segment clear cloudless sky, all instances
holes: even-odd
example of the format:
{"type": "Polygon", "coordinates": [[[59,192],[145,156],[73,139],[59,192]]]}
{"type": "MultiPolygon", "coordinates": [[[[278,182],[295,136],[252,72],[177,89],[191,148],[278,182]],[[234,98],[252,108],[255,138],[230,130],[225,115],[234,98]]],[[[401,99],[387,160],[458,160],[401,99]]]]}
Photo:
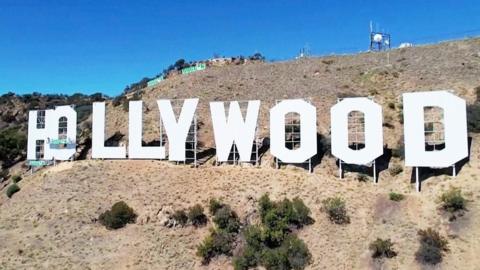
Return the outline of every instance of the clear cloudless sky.
{"type": "Polygon", "coordinates": [[[369,41],[369,21],[374,21],[374,27],[391,33],[393,46],[398,46],[402,41],[418,44],[480,35],[480,0],[364,1],[359,0],[343,1],[303,1],[299,0],[283,1],[199,1],[176,1],[68,0],[0,0],[0,94],[10,91],[21,94],[30,92],[71,94],[77,92],[90,94],[98,91],[113,96],[120,94],[127,84],[138,81],[143,77],[152,77],[181,57],[189,61],[211,58],[214,54],[225,56],[250,55],[259,51],[270,60],[286,60],[295,57],[301,48],[307,45],[314,56],[335,53],[349,53],[368,50],[369,41]]]}

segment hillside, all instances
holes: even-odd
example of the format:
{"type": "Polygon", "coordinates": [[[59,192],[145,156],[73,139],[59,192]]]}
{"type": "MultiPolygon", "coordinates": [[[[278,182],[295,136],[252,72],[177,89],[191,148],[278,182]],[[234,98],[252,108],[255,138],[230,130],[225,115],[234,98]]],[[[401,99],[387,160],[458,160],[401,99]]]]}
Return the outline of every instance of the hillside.
{"type": "MultiPolygon", "coordinates": [[[[9,199],[2,190],[0,201],[0,269],[232,269],[229,258],[222,256],[213,260],[208,266],[201,265],[200,260],[195,254],[196,247],[213,227],[211,215],[207,226],[196,229],[192,226],[171,228],[163,226],[164,211],[186,208],[200,202],[206,209],[210,198],[219,197],[232,206],[242,220],[258,219],[257,200],[265,192],[275,199],[301,197],[312,211],[313,224],[299,231],[299,236],[308,246],[314,259],[308,269],[428,269],[414,260],[418,245],[417,230],[432,227],[448,238],[450,251],[446,253],[443,262],[431,269],[479,269],[480,259],[476,254],[480,246],[480,144],[480,38],[393,50],[387,52],[303,59],[284,62],[237,65],[210,68],[186,75],[171,77],[152,88],[145,88],[125,96],[119,104],[107,99],[107,131],[110,137],[118,132],[128,138],[128,107],[120,103],[139,98],[146,104],[144,138],[147,143],[159,138],[157,98],[180,99],[198,97],[199,139],[205,162],[197,168],[163,161],[127,160],[115,161],[81,160],[43,169],[33,175],[25,174],[19,185],[21,190],[9,199]],[[467,100],[469,117],[469,135],[472,139],[470,158],[454,179],[447,172],[429,173],[422,185],[422,193],[416,193],[412,181],[412,170],[408,167],[398,174],[391,169],[403,165],[402,156],[397,154],[389,157],[388,167],[380,172],[378,185],[356,173],[346,173],[345,179],[339,180],[335,159],[328,153],[329,111],[339,96],[372,96],[384,109],[384,142],[388,151],[402,153],[401,94],[405,91],[452,89],[455,94],[467,100]],[[290,166],[274,169],[269,151],[264,155],[260,167],[223,165],[212,166],[214,144],[208,102],[257,99],[262,101],[259,125],[261,138],[268,137],[268,111],[278,98],[310,98],[318,111],[318,132],[323,138],[325,153],[311,175],[301,168],[290,166]],[[115,231],[106,230],[97,220],[98,216],[118,200],[126,201],[138,214],[137,222],[115,231]],[[440,209],[439,196],[451,186],[461,188],[467,200],[467,212],[453,221],[440,209]],[[345,198],[351,223],[343,225],[332,224],[321,208],[323,199],[337,195],[345,198]],[[399,256],[379,262],[371,259],[367,245],[378,237],[391,238],[399,256]],[[392,191],[406,194],[405,200],[398,202],[389,200],[388,194],[392,191]]],[[[89,121],[87,116],[82,123],[88,129],[89,121]]]]}
{"type": "MultiPolygon", "coordinates": [[[[472,105],[476,100],[476,87],[480,86],[478,75],[480,63],[480,39],[473,39],[427,46],[400,49],[379,53],[365,53],[354,55],[302,59],[284,62],[251,64],[209,68],[203,71],[182,76],[177,76],[164,81],[153,88],[146,88],[131,96],[131,100],[140,99],[144,101],[145,110],[144,121],[144,140],[148,142],[159,139],[159,114],[156,100],[160,98],[179,99],[198,97],[200,101],[197,113],[202,124],[200,140],[206,148],[213,146],[213,136],[208,105],[209,101],[251,100],[256,99],[262,102],[259,123],[261,137],[268,136],[268,110],[275,104],[275,100],[290,98],[310,98],[318,111],[318,129],[320,134],[328,135],[329,127],[329,110],[339,97],[352,96],[372,96],[384,109],[384,120],[394,126],[385,130],[386,143],[391,147],[397,147],[398,136],[393,136],[396,129],[400,127],[398,119],[402,93],[406,91],[453,89],[454,93],[466,99],[472,105]],[[394,108],[386,105],[393,102],[394,108]]],[[[107,110],[107,132],[111,135],[118,131],[125,135],[128,134],[128,114],[123,106],[110,106],[107,110]]]]}

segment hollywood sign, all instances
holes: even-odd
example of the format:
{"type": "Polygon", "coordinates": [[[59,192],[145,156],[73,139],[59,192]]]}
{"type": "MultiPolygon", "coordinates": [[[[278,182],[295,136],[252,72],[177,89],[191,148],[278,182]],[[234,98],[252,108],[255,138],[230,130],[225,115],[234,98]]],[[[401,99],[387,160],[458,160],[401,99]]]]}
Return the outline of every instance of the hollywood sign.
{"type": "MultiPolygon", "coordinates": [[[[404,139],[405,151],[405,166],[418,167],[449,167],[468,156],[466,101],[447,91],[433,91],[407,93],[403,94],[404,139]],[[444,148],[438,151],[426,151],[425,146],[424,107],[438,107],[443,110],[444,148]]],[[[345,163],[361,165],[369,164],[383,154],[382,107],[369,98],[356,97],[343,99],[331,108],[331,150],[333,155],[345,163]],[[364,113],[364,129],[365,147],[358,150],[349,148],[348,127],[348,114],[354,110],[364,113]]],[[[293,99],[280,101],[270,109],[270,151],[273,156],[285,163],[303,163],[317,154],[317,132],[316,107],[302,99],[293,99]],[[298,114],[300,121],[300,147],[291,150],[285,146],[285,116],[290,113],[298,114]]],[[[224,102],[210,102],[210,109],[216,147],[217,161],[227,161],[233,144],[237,147],[240,161],[250,161],[261,101],[253,100],[249,102],[244,119],[238,102],[234,101],[230,102],[227,115],[224,102]]],[[[50,141],[67,140],[70,147],[58,148],[46,143],[43,147],[43,160],[68,160],[76,153],[77,112],[70,106],[61,106],[45,111],[44,126],[39,126],[38,111],[29,111],[28,142],[27,160],[37,160],[36,149],[39,141],[50,141]],[[66,129],[63,138],[59,138],[59,122],[62,118],[66,129]]],[[[185,99],[179,116],[175,114],[170,100],[160,99],[157,103],[164,128],[169,141],[168,160],[175,161],[186,161],[185,142],[195,114],[199,99],[185,99]]],[[[129,101],[128,159],[167,159],[166,146],[142,146],[142,116],[143,108],[142,101],[129,101]]],[[[127,146],[105,146],[105,102],[94,102],[93,106],[92,119],[92,159],[127,159],[127,146]]]]}

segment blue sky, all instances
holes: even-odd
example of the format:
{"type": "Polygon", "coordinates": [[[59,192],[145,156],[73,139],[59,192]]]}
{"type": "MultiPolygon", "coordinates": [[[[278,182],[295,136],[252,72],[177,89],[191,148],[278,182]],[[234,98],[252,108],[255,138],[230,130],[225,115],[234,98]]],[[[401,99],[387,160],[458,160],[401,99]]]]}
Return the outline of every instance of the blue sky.
{"type": "Polygon", "coordinates": [[[178,59],[197,60],[209,58],[216,54],[228,56],[249,55],[259,51],[272,60],[284,60],[293,58],[306,43],[312,54],[346,53],[366,50],[369,42],[369,21],[374,20],[374,26],[391,33],[393,45],[397,45],[401,42],[426,43],[449,39],[480,35],[480,1],[359,1],[199,1],[104,1],[0,0],[0,94],[10,91],[21,93],[36,91],[43,93],[91,93],[99,91],[113,96],[120,94],[126,85],[147,76],[153,76],[178,59]]]}

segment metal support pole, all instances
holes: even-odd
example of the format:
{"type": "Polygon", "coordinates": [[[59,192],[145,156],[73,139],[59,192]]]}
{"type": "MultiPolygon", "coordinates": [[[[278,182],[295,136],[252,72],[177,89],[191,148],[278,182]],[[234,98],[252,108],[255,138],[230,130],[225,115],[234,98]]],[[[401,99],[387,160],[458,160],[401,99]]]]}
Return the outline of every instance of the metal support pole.
{"type": "Polygon", "coordinates": [[[339,159],[339,178],[342,179],[343,179],[342,165],[342,161],[343,160],[339,159]]]}
{"type": "Polygon", "coordinates": [[[258,140],[258,136],[257,139],[255,143],[256,151],[256,163],[255,161],[256,166],[259,166],[259,153],[258,140]]]}
{"type": "Polygon", "coordinates": [[[375,159],[373,162],[373,173],[374,183],[378,183],[377,178],[376,163],[375,159]]]}
{"type": "Polygon", "coordinates": [[[419,192],[420,192],[420,186],[419,171],[419,167],[415,167],[416,183],[416,191],[419,192]]]}
{"type": "Polygon", "coordinates": [[[196,169],[197,165],[197,133],[197,118],[195,114],[194,119],[194,144],[193,142],[194,148],[194,166],[196,169]]]}
{"type": "Polygon", "coordinates": [[[456,177],[457,173],[456,172],[456,167],[455,163],[452,167],[453,171],[453,177],[456,177]]]}

